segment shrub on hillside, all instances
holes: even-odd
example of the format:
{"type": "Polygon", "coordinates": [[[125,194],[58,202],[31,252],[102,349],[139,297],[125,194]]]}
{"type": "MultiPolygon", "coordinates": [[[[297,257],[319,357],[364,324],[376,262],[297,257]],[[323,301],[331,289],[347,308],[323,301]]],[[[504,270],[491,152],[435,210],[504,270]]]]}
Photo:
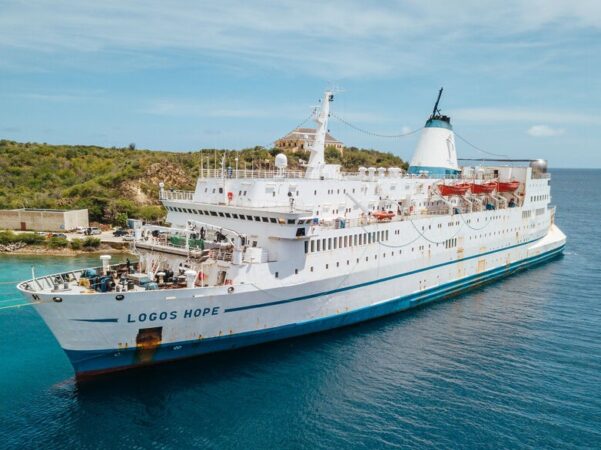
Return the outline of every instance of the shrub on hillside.
{"type": "Polygon", "coordinates": [[[75,238],[71,240],[70,244],[70,248],[73,250],[79,250],[83,247],[83,243],[82,239],[76,238],[75,238]]]}
{"type": "Polygon", "coordinates": [[[1,232],[0,233],[0,245],[6,245],[11,243],[14,242],[15,234],[14,232],[10,231],[3,231],[1,232]]]}
{"type": "Polygon", "coordinates": [[[29,245],[37,245],[41,244],[45,241],[45,237],[42,235],[35,233],[22,233],[15,236],[15,241],[18,241],[23,242],[29,245]]]}
{"type": "Polygon", "coordinates": [[[65,248],[70,244],[66,238],[58,237],[52,237],[48,239],[47,244],[48,248],[54,249],[65,248]]]}
{"type": "Polygon", "coordinates": [[[83,242],[83,247],[87,249],[92,249],[97,248],[101,245],[101,240],[98,238],[93,237],[89,236],[91,237],[86,237],[83,242]]]}

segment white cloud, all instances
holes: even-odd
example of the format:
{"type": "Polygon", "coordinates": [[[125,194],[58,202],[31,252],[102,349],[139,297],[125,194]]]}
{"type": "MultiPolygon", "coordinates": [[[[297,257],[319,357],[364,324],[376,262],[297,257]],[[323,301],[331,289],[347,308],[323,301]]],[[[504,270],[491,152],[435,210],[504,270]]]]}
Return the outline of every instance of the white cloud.
{"type": "Polygon", "coordinates": [[[553,128],[547,125],[534,125],[528,129],[527,133],[531,136],[536,137],[553,137],[562,135],[565,133],[565,129],[559,128],[553,128]]]}
{"type": "MultiPolygon", "coordinates": [[[[96,2],[68,0],[31,0],[26,2],[10,0],[3,4],[0,19],[0,64],[6,67],[18,66],[40,70],[40,54],[52,57],[52,65],[79,66],[84,69],[109,70],[101,56],[107,56],[112,70],[127,69],[134,65],[165,65],[170,58],[182,58],[200,63],[222,63],[233,58],[238,66],[254,66],[331,77],[333,73],[337,78],[375,76],[412,71],[431,66],[434,59],[440,64],[454,52],[467,52],[479,44],[504,45],[523,44],[523,33],[552,28],[553,33],[567,33],[574,29],[601,28],[601,2],[589,0],[498,0],[485,2],[466,0],[459,3],[440,0],[425,2],[404,1],[367,3],[359,0],[305,1],[282,0],[277,2],[262,0],[250,2],[223,0],[217,2],[190,0],[167,2],[156,0],[137,1],[107,0],[96,2]],[[450,51],[439,55],[432,53],[443,44],[450,51]]],[[[476,70],[474,62],[469,69],[476,70]]]]}
{"type": "Polygon", "coordinates": [[[601,124],[601,115],[596,114],[578,113],[567,111],[559,111],[541,110],[521,108],[500,108],[489,107],[485,108],[461,108],[452,110],[450,114],[456,121],[471,122],[485,122],[489,123],[498,122],[533,122],[538,121],[556,124],[564,124],[571,123],[595,125],[601,124]]]}

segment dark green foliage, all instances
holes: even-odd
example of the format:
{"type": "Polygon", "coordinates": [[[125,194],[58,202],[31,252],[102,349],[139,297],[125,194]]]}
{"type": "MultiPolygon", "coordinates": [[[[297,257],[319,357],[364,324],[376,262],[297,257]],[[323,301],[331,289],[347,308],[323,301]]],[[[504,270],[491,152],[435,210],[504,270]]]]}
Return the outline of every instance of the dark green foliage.
{"type": "Polygon", "coordinates": [[[66,248],[69,244],[68,240],[66,238],[58,237],[52,237],[47,240],[47,244],[48,248],[55,249],[62,248],[66,248]]]}
{"type": "Polygon", "coordinates": [[[70,244],[70,248],[73,250],[79,250],[81,249],[83,245],[83,241],[82,240],[78,238],[75,238],[71,240],[70,244]]]}
{"type": "Polygon", "coordinates": [[[99,238],[97,238],[89,236],[84,239],[82,244],[84,248],[88,249],[92,249],[100,247],[101,241],[99,238]]]}
{"type": "Polygon", "coordinates": [[[45,242],[46,239],[44,235],[42,235],[34,233],[20,233],[22,234],[15,235],[17,241],[23,242],[30,245],[37,245],[45,242]]]}
{"type": "MultiPolygon", "coordinates": [[[[154,222],[164,220],[165,212],[158,200],[158,181],[165,181],[167,188],[193,190],[201,163],[204,168],[220,168],[225,154],[225,167],[235,169],[238,156],[238,169],[274,169],[274,157],[282,150],[269,149],[259,146],[238,151],[206,149],[194,152],[181,153],[141,150],[131,148],[105,148],[93,146],[75,146],[21,143],[0,139],[0,209],[29,207],[42,208],[88,208],[91,221],[123,226],[127,218],[139,218],[154,222]]],[[[351,147],[346,149],[343,156],[334,148],[326,148],[326,162],[342,165],[343,170],[356,171],[359,166],[396,166],[406,168],[407,164],[393,154],[351,147]]],[[[309,151],[286,152],[290,169],[300,169],[300,160],[309,161],[309,151]]]]}
{"type": "Polygon", "coordinates": [[[0,234],[0,244],[3,245],[19,242],[23,242],[30,245],[34,245],[44,243],[46,239],[45,236],[34,233],[22,233],[18,234],[11,231],[2,231],[0,234]]]}

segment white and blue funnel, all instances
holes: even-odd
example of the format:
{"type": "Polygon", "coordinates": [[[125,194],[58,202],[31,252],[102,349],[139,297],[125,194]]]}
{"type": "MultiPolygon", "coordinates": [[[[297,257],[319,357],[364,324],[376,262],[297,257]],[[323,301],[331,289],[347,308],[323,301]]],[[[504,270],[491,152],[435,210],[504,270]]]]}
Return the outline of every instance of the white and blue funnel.
{"type": "Polygon", "coordinates": [[[411,160],[408,172],[411,174],[426,174],[431,177],[442,177],[459,174],[460,170],[458,166],[454,135],[449,116],[441,115],[438,106],[442,92],[441,88],[432,114],[426,123],[422,131],[415,151],[411,160]]]}

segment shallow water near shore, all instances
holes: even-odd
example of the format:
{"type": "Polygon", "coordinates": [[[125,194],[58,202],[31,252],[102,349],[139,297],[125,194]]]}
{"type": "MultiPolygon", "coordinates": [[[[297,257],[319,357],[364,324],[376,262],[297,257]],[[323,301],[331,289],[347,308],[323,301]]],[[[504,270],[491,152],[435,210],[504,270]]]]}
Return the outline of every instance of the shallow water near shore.
{"type": "MultiPolygon", "coordinates": [[[[338,330],[111,376],[83,384],[74,383],[71,366],[46,326],[31,307],[0,309],[0,447],[11,448],[292,448],[409,448],[422,447],[601,448],[601,293],[600,170],[553,170],[552,199],[558,207],[556,222],[569,238],[564,257],[428,307],[338,330]]],[[[58,257],[1,255],[0,260],[0,308],[25,303],[11,281],[30,278],[32,263],[39,274],[98,264],[98,256],[58,257]]]]}

